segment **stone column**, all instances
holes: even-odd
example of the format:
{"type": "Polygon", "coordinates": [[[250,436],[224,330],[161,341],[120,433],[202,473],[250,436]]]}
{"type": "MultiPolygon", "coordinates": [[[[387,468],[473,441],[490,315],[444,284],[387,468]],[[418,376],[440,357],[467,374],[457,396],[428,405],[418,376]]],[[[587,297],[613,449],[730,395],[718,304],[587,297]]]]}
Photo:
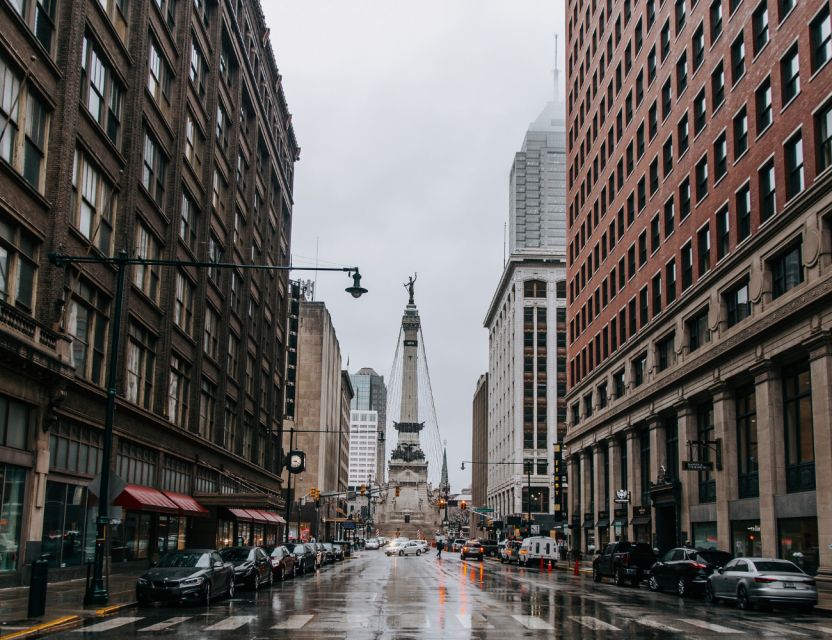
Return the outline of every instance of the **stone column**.
{"type": "MultiPolygon", "coordinates": [[[[607,505],[602,501],[605,482],[603,460],[602,443],[596,442],[592,448],[592,452],[594,463],[594,479],[593,477],[595,497],[593,517],[596,524],[599,519],[598,515],[600,511],[605,510],[607,505]]],[[[596,525],[595,529],[595,544],[597,549],[599,545],[599,531],[596,525]]]]}
{"type": "MultiPolygon", "coordinates": [[[[569,512],[569,516],[570,524],[580,520],[581,504],[580,506],[581,494],[580,481],[581,473],[580,451],[573,451],[570,455],[568,467],[569,497],[568,495],[570,505],[569,512]]],[[[576,548],[580,541],[580,529],[570,528],[571,536],[570,540],[571,548],[576,548]]]]}
{"type": "Polygon", "coordinates": [[[679,450],[679,465],[677,469],[678,477],[681,483],[680,526],[682,530],[688,532],[688,537],[692,539],[692,530],[690,512],[691,506],[698,503],[698,476],[696,472],[682,470],[682,461],[690,459],[689,449],[687,443],[697,438],[696,422],[695,415],[692,405],[685,400],[675,406],[677,415],[679,450]]]}
{"type": "Polygon", "coordinates": [[[610,541],[615,542],[615,531],[613,523],[615,510],[618,506],[615,502],[616,491],[621,488],[619,483],[620,467],[620,445],[617,437],[613,436],[607,439],[609,467],[609,472],[606,480],[609,488],[606,508],[609,512],[610,518],[610,541]]]}
{"type": "Polygon", "coordinates": [[[716,481],[717,537],[719,549],[731,549],[731,532],[729,502],[738,498],[738,483],[736,423],[736,405],[732,391],[725,384],[719,384],[711,389],[714,416],[715,438],[722,441],[722,470],[718,470],[716,455],[712,453],[711,458],[714,462],[714,477],[716,481]]]}
{"type": "Polygon", "coordinates": [[[751,369],[755,379],[755,397],[757,416],[757,433],[759,465],[759,499],[762,554],[766,557],[776,557],[777,546],[776,539],[775,495],[781,495],[786,493],[784,425],[782,394],[782,383],[779,369],[771,361],[765,360],[754,365],[751,369]]]}
{"type": "Polygon", "coordinates": [[[628,481],[628,488],[631,498],[631,502],[627,526],[629,540],[635,540],[634,528],[630,523],[632,517],[633,511],[632,507],[640,502],[641,489],[640,480],[640,456],[638,444],[638,436],[635,429],[629,428],[626,432],[626,443],[628,455],[628,467],[627,471],[628,481]]]}
{"type": "MultiPolygon", "coordinates": [[[[651,465],[651,482],[657,482],[659,477],[659,470],[661,465],[666,466],[667,462],[666,457],[666,433],[661,419],[656,415],[652,415],[647,418],[647,427],[649,431],[651,465]]],[[[652,539],[656,541],[656,527],[657,517],[651,501],[650,507],[652,516],[651,521],[651,527],[652,539]]]]}
{"type": "Polygon", "coordinates": [[[830,433],[830,416],[832,416],[832,337],[828,331],[815,337],[806,345],[810,352],[810,370],[812,390],[812,413],[814,438],[816,486],[817,521],[819,544],[819,572],[832,575],[832,496],[832,433],[830,433]]]}
{"type": "MultiPolygon", "coordinates": [[[[592,448],[586,448],[581,452],[582,462],[582,498],[581,503],[582,511],[580,515],[580,519],[582,531],[582,535],[586,538],[586,530],[583,526],[585,514],[594,511],[594,507],[590,510],[590,496],[592,495],[593,481],[593,477],[590,471],[590,463],[592,452],[592,448]]],[[[587,539],[584,539],[582,551],[586,552],[587,539]]]]}

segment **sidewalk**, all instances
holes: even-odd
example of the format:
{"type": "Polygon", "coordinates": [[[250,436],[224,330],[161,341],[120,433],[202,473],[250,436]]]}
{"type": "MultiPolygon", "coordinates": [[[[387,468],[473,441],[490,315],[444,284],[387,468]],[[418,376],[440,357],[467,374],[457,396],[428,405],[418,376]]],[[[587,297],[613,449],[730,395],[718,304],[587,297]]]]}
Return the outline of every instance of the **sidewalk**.
{"type": "Polygon", "coordinates": [[[103,617],[135,604],[135,585],[137,574],[131,573],[110,575],[109,584],[110,605],[104,607],[96,605],[84,607],[83,603],[85,588],[85,579],[80,579],[50,583],[47,588],[47,609],[43,618],[27,619],[29,586],[0,589],[0,640],[8,640],[37,637],[48,632],[80,625],[87,618],[103,617]]]}

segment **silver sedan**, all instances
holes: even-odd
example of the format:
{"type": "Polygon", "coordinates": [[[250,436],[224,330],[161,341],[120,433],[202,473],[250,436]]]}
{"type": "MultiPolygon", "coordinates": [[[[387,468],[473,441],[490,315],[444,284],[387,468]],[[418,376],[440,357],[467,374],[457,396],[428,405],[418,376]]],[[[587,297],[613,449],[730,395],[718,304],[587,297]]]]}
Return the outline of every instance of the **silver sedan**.
{"type": "Polygon", "coordinates": [[[711,575],[706,586],[706,600],[711,603],[716,603],[723,599],[734,601],[739,609],[748,609],[754,606],[787,605],[796,606],[802,610],[811,610],[817,603],[818,596],[814,579],[790,561],[770,558],[736,558],[711,575]]]}

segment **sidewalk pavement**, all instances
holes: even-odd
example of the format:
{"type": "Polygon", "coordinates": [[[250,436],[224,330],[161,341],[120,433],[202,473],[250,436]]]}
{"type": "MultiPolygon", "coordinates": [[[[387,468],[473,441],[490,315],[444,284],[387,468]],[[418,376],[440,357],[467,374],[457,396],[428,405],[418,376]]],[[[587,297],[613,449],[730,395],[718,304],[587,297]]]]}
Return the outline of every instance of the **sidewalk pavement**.
{"type": "Polygon", "coordinates": [[[19,640],[23,638],[34,638],[49,632],[79,626],[86,619],[106,616],[136,604],[135,599],[135,585],[137,574],[131,573],[110,575],[109,584],[110,605],[102,607],[98,605],[84,606],[83,602],[86,583],[84,578],[80,579],[49,583],[47,589],[47,607],[45,615],[40,618],[27,618],[29,586],[0,589],[0,640],[19,640]]]}

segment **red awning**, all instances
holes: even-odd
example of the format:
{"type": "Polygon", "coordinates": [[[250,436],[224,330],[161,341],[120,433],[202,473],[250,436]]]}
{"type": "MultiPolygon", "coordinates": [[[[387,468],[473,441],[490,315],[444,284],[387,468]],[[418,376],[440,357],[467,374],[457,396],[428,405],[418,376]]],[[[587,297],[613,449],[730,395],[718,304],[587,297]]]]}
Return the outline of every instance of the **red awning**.
{"type": "Polygon", "coordinates": [[[284,524],[285,520],[277,514],[273,512],[261,510],[258,510],[258,513],[268,520],[268,524],[276,525],[279,524],[284,524]]]}
{"type": "Polygon", "coordinates": [[[247,511],[254,522],[260,524],[271,524],[271,521],[261,511],[254,509],[248,509],[244,510],[247,511]]]}
{"type": "Polygon", "coordinates": [[[181,514],[187,516],[208,516],[208,511],[203,507],[192,497],[185,494],[164,491],[164,495],[177,505],[181,514]]]}
{"type": "Polygon", "coordinates": [[[179,512],[179,507],[159,490],[149,487],[138,485],[128,484],[114,501],[113,504],[131,510],[142,510],[176,514],[179,512]]]}
{"type": "Polygon", "coordinates": [[[229,508],[228,510],[237,520],[250,522],[252,521],[252,517],[249,512],[243,509],[229,508]]]}

